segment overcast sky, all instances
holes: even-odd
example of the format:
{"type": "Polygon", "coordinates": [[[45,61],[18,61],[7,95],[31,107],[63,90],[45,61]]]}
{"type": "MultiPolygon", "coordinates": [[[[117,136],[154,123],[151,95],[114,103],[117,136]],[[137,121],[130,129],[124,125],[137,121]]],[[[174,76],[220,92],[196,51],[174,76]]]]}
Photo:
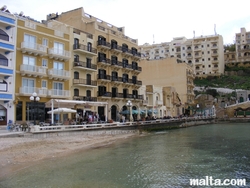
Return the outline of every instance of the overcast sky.
{"type": "Polygon", "coordinates": [[[180,37],[193,38],[195,32],[195,36],[215,35],[215,32],[223,36],[224,44],[230,44],[234,42],[235,34],[240,32],[240,28],[245,27],[247,31],[250,31],[250,21],[249,0],[239,0],[235,1],[231,0],[226,1],[218,0],[177,0],[173,1],[165,0],[70,0],[1,0],[1,7],[5,4],[11,13],[19,13],[23,11],[25,16],[29,16],[39,21],[46,19],[46,15],[52,13],[61,13],[81,7],[83,7],[85,12],[91,15],[118,27],[125,27],[125,35],[138,40],[139,45],[146,43],[154,43],[169,42],[175,37],[180,37]]]}

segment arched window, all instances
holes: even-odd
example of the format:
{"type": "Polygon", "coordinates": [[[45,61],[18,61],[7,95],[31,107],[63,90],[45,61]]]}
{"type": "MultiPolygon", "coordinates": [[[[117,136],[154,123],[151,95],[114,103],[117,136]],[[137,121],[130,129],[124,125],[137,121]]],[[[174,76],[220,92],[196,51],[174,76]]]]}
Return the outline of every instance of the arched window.
{"type": "Polygon", "coordinates": [[[74,96],[79,96],[79,89],[74,89],[74,96]]]}
{"type": "Polygon", "coordinates": [[[1,54],[0,55],[0,65],[4,66],[8,66],[8,59],[4,56],[1,54]]]}
{"type": "Polygon", "coordinates": [[[8,34],[1,29],[0,30],[0,39],[2,40],[9,41],[9,37],[8,34]]]}
{"type": "Polygon", "coordinates": [[[74,72],[74,79],[79,79],[79,72],[74,72]]]}
{"type": "Polygon", "coordinates": [[[126,44],[122,44],[122,50],[123,52],[127,52],[128,50],[128,45],[126,44]]]}

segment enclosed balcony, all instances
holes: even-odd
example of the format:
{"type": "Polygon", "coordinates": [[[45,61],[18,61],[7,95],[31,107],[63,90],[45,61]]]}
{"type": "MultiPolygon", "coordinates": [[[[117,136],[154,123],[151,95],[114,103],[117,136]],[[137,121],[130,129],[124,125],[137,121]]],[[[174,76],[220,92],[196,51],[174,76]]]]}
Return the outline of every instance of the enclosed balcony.
{"type": "Polygon", "coordinates": [[[87,87],[85,86],[90,87],[96,87],[97,85],[97,81],[85,79],[80,78],[78,79],[73,79],[73,84],[76,86],[82,86],[87,87]]]}
{"type": "Polygon", "coordinates": [[[54,98],[52,97],[61,98],[69,98],[70,96],[70,91],[69,90],[65,90],[51,89],[50,91],[49,89],[47,93],[49,97],[54,98]]]}
{"type": "Polygon", "coordinates": [[[73,47],[73,51],[76,52],[84,54],[90,56],[96,56],[97,54],[97,49],[93,48],[90,46],[85,45],[81,44],[74,44],[73,47]]]}
{"type": "Polygon", "coordinates": [[[43,56],[47,54],[47,46],[42,45],[40,44],[27,42],[23,42],[22,41],[21,46],[22,53],[26,53],[30,54],[43,56]]]}
{"type": "Polygon", "coordinates": [[[31,87],[23,86],[25,87],[20,87],[19,90],[19,94],[25,96],[30,96],[35,92],[39,95],[37,96],[43,97],[47,96],[47,90],[48,92],[47,88],[41,88],[31,87]]]}
{"type": "Polygon", "coordinates": [[[57,79],[62,80],[69,80],[70,78],[70,72],[65,70],[53,69],[49,69],[48,72],[49,79],[52,79],[59,80],[57,79]]]}
{"type": "Polygon", "coordinates": [[[92,64],[87,62],[78,61],[75,61],[73,65],[75,69],[87,70],[92,71],[97,71],[97,65],[96,64],[92,64]]]}
{"type": "Polygon", "coordinates": [[[71,52],[69,51],[64,50],[55,48],[50,48],[48,51],[48,53],[49,57],[54,59],[57,60],[66,61],[70,59],[71,57],[71,52]]]}
{"type": "Polygon", "coordinates": [[[46,70],[48,70],[44,67],[40,66],[29,65],[24,64],[20,65],[20,72],[22,76],[26,76],[24,75],[30,76],[37,77],[37,76],[41,78],[47,75],[46,70]]]}

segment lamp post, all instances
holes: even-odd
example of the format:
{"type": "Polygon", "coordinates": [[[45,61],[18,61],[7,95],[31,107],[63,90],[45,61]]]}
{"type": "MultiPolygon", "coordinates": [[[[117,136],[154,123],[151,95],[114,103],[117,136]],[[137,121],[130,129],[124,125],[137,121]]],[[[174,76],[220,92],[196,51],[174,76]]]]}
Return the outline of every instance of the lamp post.
{"type": "Polygon", "coordinates": [[[132,102],[130,100],[125,104],[129,107],[130,113],[130,119],[129,117],[130,121],[133,121],[132,112],[132,102]]]}
{"type": "Polygon", "coordinates": [[[198,109],[199,111],[199,104],[196,105],[197,110],[197,114],[199,114],[198,109]]]}
{"type": "MultiPolygon", "coordinates": [[[[35,108],[35,103],[39,101],[40,99],[40,97],[38,97],[36,92],[35,91],[32,95],[31,97],[30,95],[30,100],[34,102],[34,110],[35,108]]],[[[36,116],[35,109],[33,113],[34,113],[33,117],[34,115],[34,126],[36,123],[36,116]]],[[[37,106],[36,108],[38,109],[37,106]]]]}

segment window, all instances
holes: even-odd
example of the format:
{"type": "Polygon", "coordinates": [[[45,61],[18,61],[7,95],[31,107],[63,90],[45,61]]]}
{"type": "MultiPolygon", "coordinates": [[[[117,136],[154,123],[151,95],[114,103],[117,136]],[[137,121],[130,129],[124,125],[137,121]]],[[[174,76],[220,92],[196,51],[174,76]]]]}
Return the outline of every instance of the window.
{"type": "Polygon", "coordinates": [[[212,65],[208,65],[209,69],[211,66],[212,65]]]}
{"type": "Polygon", "coordinates": [[[79,79],[79,72],[74,72],[74,79],[79,79]]]}
{"type": "Polygon", "coordinates": [[[172,50],[173,51],[174,51],[173,47],[172,50]]]}
{"type": "Polygon", "coordinates": [[[48,65],[48,60],[46,59],[42,59],[42,65],[43,67],[47,67],[48,65]]]}
{"type": "Polygon", "coordinates": [[[4,55],[0,54],[0,65],[4,66],[8,66],[8,60],[4,55]]]}
{"type": "Polygon", "coordinates": [[[209,47],[209,44],[207,44],[207,47],[209,47]]]}
{"type": "Polygon", "coordinates": [[[42,80],[42,88],[47,88],[47,80],[42,80]]]}
{"type": "Polygon", "coordinates": [[[53,65],[54,70],[55,69],[62,70],[64,69],[64,64],[61,62],[54,62],[53,65]]]}
{"type": "Polygon", "coordinates": [[[31,93],[31,94],[35,92],[35,81],[33,79],[23,78],[22,81],[22,91],[25,93],[31,93]]]}
{"type": "Polygon", "coordinates": [[[34,36],[30,36],[32,35],[25,34],[24,37],[25,47],[32,48],[30,49],[35,49],[36,45],[36,37],[34,36]]]}
{"type": "Polygon", "coordinates": [[[0,39],[2,40],[9,41],[9,37],[8,34],[1,29],[0,30],[0,39]]]}
{"type": "Polygon", "coordinates": [[[43,39],[42,43],[44,46],[48,46],[48,39],[44,38],[43,39]]]}
{"type": "Polygon", "coordinates": [[[210,58],[208,58],[208,61],[210,61],[210,58]]]}
{"type": "Polygon", "coordinates": [[[86,61],[87,65],[86,63],[87,68],[91,68],[91,59],[90,58],[86,58],[86,61]]]}
{"type": "Polygon", "coordinates": [[[35,58],[30,56],[23,56],[23,64],[35,66],[35,58]]]}
{"type": "Polygon", "coordinates": [[[128,74],[123,74],[122,78],[123,80],[123,82],[126,82],[124,83],[128,82],[128,74]]]}
{"type": "Polygon", "coordinates": [[[53,89],[56,90],[63,90],[63,83],[59,82],[54,82],[53,85],[53,89]]]}
{"type": "Polygon", "coordinates": [[[74,96],[79,96],[79,89],[74,89],[74,96]]]}
{"type": "Polygon", "coordinates": [[[0,83],[0,91],[5,91],[6,93],[7,89],[7,82],[3,80],[1,80],[0,83]]]}
{"type": "Polygon", "coordinates": [[[58,42],[54,42],[54,51],[55,53],[63,55],[64,51],[64,44],[58,42]]]}

